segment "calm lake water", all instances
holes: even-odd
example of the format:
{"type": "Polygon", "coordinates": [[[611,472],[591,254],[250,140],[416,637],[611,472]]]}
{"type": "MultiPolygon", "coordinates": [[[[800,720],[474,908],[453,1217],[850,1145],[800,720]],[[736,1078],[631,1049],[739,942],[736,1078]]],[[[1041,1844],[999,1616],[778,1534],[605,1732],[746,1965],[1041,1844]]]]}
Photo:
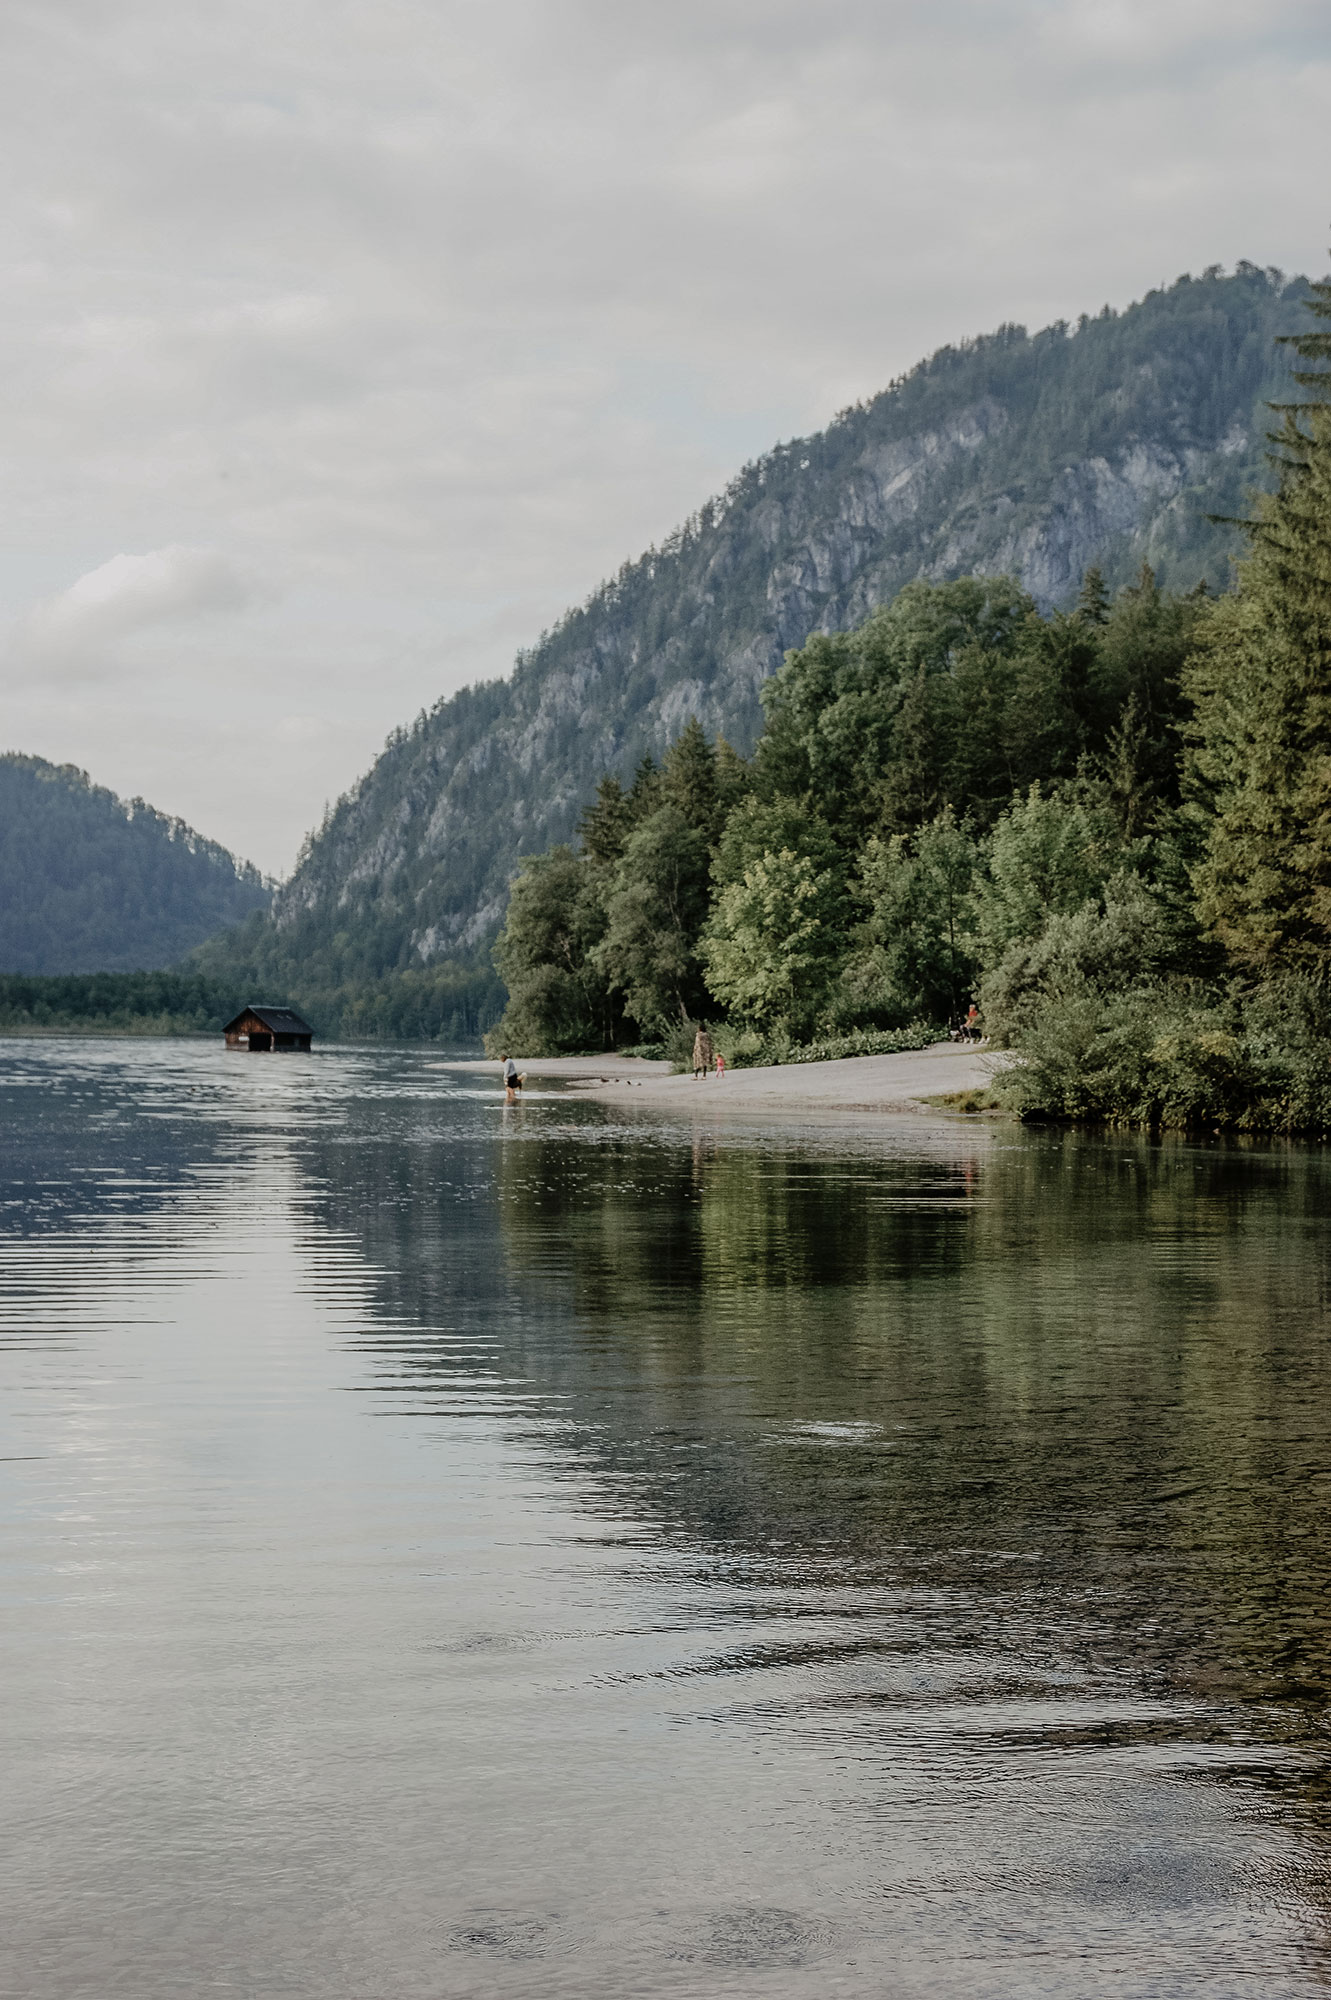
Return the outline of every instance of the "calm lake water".
{"type": "Polygon", "coordinates": [[[1323,1994],[1331,1983],[1328,1669],[1331,1664],[1331,1158],[1316,1149],[1240,1150],[866,1119],[694,1129],[548,1092],[507,1110],[493,1081],[452,1075],[425,1051],[345,1052],[254,1060],[200,1044],[0,1043],[0,1332],[4,1393],[1,1995],[406,2000],[429,1996],[1267,1996],[1323,1994]]]}

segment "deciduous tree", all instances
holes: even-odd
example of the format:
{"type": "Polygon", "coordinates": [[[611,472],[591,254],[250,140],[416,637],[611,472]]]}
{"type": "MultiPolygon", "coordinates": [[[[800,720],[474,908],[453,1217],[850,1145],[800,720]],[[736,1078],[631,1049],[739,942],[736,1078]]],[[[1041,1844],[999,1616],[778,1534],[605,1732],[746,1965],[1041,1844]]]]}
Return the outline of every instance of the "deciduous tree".
{"type": "Polygon", "coordinates": [[[818,1023],[843,945],[842,900],[832,871],[818,871],[809,856],[786,848],[765,852],[746,866],[741,878],[722,889],[701,946],[708,986],[717,999],[740,1019],[768,1029],[781,1027],[798,1036],[818,1023]]]}

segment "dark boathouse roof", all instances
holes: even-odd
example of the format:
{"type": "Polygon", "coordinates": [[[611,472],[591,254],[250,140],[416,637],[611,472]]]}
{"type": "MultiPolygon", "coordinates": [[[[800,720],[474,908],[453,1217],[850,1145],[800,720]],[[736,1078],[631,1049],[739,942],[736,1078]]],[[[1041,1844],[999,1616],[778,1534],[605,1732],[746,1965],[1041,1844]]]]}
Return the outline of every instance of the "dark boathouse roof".
{"type": "Polygon", "coordinates": [[[254,1016],[273,1033],[311,1035],[313,1031],[308,1023],[291,1008],[249,1004],[234,1019],[226,1024],[223,1032],[233,1032],[247,1016],[254,1016]]]}

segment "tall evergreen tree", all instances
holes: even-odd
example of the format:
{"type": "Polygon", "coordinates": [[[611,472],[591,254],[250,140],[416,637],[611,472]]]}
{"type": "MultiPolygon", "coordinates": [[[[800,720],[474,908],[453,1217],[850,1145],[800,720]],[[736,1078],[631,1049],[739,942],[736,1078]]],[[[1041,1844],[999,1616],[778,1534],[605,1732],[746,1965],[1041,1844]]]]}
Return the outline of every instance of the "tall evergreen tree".
{"type": "Polygon", "coordinates": [[[922,824],[937,810],[943,786],[943,750],[938,714],[937,677],[930,677],[922,665],[905,685],[895,719],[892,760],[887,763],[881,785],[882,819],[891,829],[908,829],[922,824]]]}
{"type": "Polygon", "coordinates": [[[753,775],[749,765],[722,734],[715,740],[715,763],[717,787],[724,814],[728,815],[749,795],[753,787],[753,775]]]}
{"type": "Polygon", "coordinates": [[[1097,565],[1092,565],[1084,573],[1074,615],[1084,624],[1101,627],[1108,621],[1111,598],[1101,570],[1097,565]]]}
{"type": "Polygon", "coordinates": [[[1119,593],[1096,637],[1096,660],[1092,675],[1092,696],[1098,708],[1097,734],[1101,745],[1099,762],[1120,802],[1120,814],[1126,833],[1144,827],[1158,808],[1177,804],[1185,702],[1181,678],[1208,600],[1193,593],[1175,597],[1162,592],[1148,563],[1143,564],[1136,582],[1119,593]]]}
{"type": "Polygon", "coordinates": [[[661,771],[649,751],[640,760],[627,796],[635,824],[646,817],[661,803],[661,771]]]}
{"type": "Polygon", "coordinates": [[[679,736],[665,753],[662,780],[662,801],[676,806],[690,826],[701,832],[710,846],[718,837],[725,814],[720,792],[715,751],[696,717],[690,717],[679,736]]]}
{"type": "MultiPolygon", "coordinates": [[[[1322,970],[1331,951],[1331,371],[1320,367],[1295,370],[1294,380],[1311,395],[1278,407],[1284,422],[1274,437],[1280,488],[1260,502],[1248,527],[1252,553],[1241,569],[1239,591],[1212,607],[1186,682],[1194,707],[1189,776],[1194,805],[1210,816],[1205,847],[1194,874],[1201,918],[1239,964],[1260,973],[1296,966],[1322,970]]],[[[1289,338],[1295,351],[1305,362],[1331,363],[1331,331],[1320,328],[1289,338]]],[[[1331,322],[1331,281],[1314,285],[1308,304],[1316,319],[1331,322]]]]}
{"type": "Polygon", "coordinates": [[[673,803],[666,803],[636,827],[606,889],[606,929],[591,955],[595,970],[623,1000],[624,1009],[645,1033],[659,1030],[681,1020],[700,1016],[707,1002],[696,946],[708,909],[708,846],[704,836],[673,803]]]}
{"type": "Polygon", "coordinates": [[[635,822],[634,809],[617,777],[609,774],[600,781],[594,801],[585,809],[579,822],[578,831],[583,852],[602,864],[611,864],[618,860],[635,822]]]}

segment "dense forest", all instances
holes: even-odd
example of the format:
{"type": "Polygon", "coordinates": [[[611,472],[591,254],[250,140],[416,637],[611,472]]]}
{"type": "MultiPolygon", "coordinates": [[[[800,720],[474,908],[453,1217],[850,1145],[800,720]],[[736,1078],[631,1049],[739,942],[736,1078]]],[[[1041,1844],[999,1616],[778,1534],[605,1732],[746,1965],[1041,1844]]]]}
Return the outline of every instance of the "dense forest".
{"type": "Polygon", "coordinates": [[[276,996],[299,1007],[319,1034],[344,1039],[429,1040],[451,1045],[476,1041],[501,1014],[506,992],[493,966],[483,961],[396,965],[389,953],[390,971],[382,972],[381,939],[373,925],[352,921],[325,941],[304,928],[293,935],[275,933],[261,911],[241,926],[191,953],[190,967],[215,984],[243,987],[248,997],[276,996]]]}
{"type": "MultiPolygon", "coordinates": [[[[1016,325],[942,350],[819,434],[778,445],[667,539],[624,568],[521,657],[511,678],[461,690],[395,733],[373,767],[315,831],[271,912],[207,953],[206,970],[298,996],[305,1010],[340,1020],[358,992],[375,986],[386,1011],[402,974],[445,977],[447,1011],[462,991],[456,968],[473,968],[476,1018],[492,1004],[488,957],[519,857],[568,840],[601,773],[628,784],[645,754],[659,761],[690,715],[749,757],[764,723],[760,687],[808,637],[859,627],[914,579],[937,585],[974,574],[1013,576],[1042,620],[1073,607],[1085,568],[1097,563],[1114,597],[1149,564],[1170,602],[1206,580],[1223,589],[1242,537],[1212,516],[1238,514],[1264,477],[1265,398],[1282,395],[1288,371],[1273,336],[1295,329],[1306,282],[1247,265],[1183,279],[1130,307],[1029,333],[1016,325]]],[[[1098,754],[1094,715],[1080,718],[1090,754],[1098,754]]],[[[413,1017],[421,991],[402,989],[404,1018],[413,1017]]]]}
{"type": "Polygon", "coordinates": [[[178,1036],[220,1031],[247,1001],[243,991],[189,972],[155,971],[151,972],[45,976],[0,975],[0,1034],[60,1033],[178,1036]]]}
{"type": "MultiPolygon", "coordinates": [[[[247,1003],[288,1004],[293,989],[272,990],[243,968],[216,976],[187,961],[183,967],[153,972],[46,976],[0,975],[0,1033],[58,1033],[172,1035],[215,1033],[247,1003]]],[[[317,1035],[358,1040],[431,1040],[454,1046],[474,1044],[503,1008],[504,990],[496,974],[467,969],[443,968],[321,994],[313,1007],[303,1002],[317,1035]]]]}
{"type": "Polygon", "coordinates": [[[701,1019],[733,1060],[783,1058],[809,1044],[866,1046],[873,1035],[947,1024],[977,997],[990,1038],[1019,1052],[1005,1089],[1029,1113],[1113,1117],[1154,1124],[1331,1129],[1331,370],[1331,282],[1311,292],[1315,329],[1284,338],[1299,364],[1274,443],[1278,490],[1257,505],[1236,590],[1165,589],[1148,564],[1115,593],[1091,566],[1070,610],[1044,610],[1017,581],[991,576],[909,584],[851,631],[811,637],[763,688],[765,728],[749,760],[691,720],[659,763],[644,757],[629,785],[608,773],[580,821],[579,841],[528,859],[516,881],[496,954],[511,1000],[488,1044],[538,1052],[652,1043],[683,1053],[701,1019]]]}
{"type": "Polygon", "coordinates": [[[202,941],[268,904],[271,890],[256,870],[178,820],[162,814],[138,799],[125,802],[75,768],[11,753],[0,756],[0,973],[45,975],[152,970],[172,965],[202,941]]]}

